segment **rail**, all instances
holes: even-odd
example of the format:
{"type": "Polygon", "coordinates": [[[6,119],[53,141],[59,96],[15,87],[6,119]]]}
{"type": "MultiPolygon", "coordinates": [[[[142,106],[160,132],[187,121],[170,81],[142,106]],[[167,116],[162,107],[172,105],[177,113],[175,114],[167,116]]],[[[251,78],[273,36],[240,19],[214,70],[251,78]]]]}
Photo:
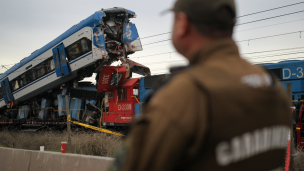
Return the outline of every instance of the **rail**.
{"type": "MultiPolygon", "coordinates": [[[[81,123],[76,121],[72,121],[71,119],[71,115],[69,113],[67,116],[67,121],[68,121],[74,124],[84,127],[101,132],[102,132],[110,134],[124,137],[125,135],[118,133],[105,129],[101,128],[102,114],[103,111],[106,112],[106,109],[100,108],[102,109],[98,109],[101,111],[100,124],[100,128],[89,125],[81,123]]],[[[47,107],[49,108],[38,108],[35,110],[51,110],[58,113],[57,114],[59,117],[59,112],[63,111],[66,112],[66,110],[56,110],[52,107],[47,107]]],[[[74,111],[78,111],[78,121],[80,121],[80,114],[82,111],[82,119],[84,113],[83,109],[71,109],[69,110],[70,112],[74,111]]],[[[9,109],[9,111],[24,111],[29,110],[31,109],[9,109]]],[[[105,100],[111,98],[104,98],[101,106],[102,106],[105,100]]],[[[43,117],[44,119],[44,114],[43,117]]],[[[38,118],[38,115],[37,116],[38,118]]],[[[58,121],[58,118],[57,119],[58,121]]]]}

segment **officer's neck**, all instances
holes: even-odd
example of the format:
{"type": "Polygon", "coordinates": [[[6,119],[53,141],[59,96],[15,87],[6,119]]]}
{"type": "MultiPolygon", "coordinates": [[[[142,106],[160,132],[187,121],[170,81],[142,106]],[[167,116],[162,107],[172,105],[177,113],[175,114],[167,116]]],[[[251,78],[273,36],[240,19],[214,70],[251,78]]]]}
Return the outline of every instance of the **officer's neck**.
{"type": "Polygon", "coordinates": [[[188,44],[186,49],[185,50],[183,55],[190,61],[192,61],[191,57],[192,59],[198,51],[212,43],[214,40],[209,38],[201,37],[195,37],[197,38],[193,38],[190,42],[189,40],[189,44],[188,44]]]}

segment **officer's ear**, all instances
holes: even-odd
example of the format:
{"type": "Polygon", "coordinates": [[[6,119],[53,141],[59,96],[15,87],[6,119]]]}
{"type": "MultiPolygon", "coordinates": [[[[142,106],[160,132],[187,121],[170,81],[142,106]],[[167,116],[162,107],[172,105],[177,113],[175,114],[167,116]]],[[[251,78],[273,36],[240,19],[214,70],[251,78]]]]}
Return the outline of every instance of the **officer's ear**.
{"type": "Polygon", "coordinates": [[[174,26],[173,31],[175,35],[176,36],[180,39],[182,39],[182,38],[186,37],[189,32],[190,28],[190,22],[187,15],[183,12],[176,12],[175,15],[174,26]]]}

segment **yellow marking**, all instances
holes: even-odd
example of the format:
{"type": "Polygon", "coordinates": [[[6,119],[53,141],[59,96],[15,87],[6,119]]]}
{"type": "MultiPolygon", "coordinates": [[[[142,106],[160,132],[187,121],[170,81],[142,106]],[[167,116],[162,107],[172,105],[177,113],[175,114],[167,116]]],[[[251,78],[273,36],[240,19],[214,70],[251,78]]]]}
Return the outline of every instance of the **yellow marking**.
{"type": "Polygon", "coordinates": [[[68,121],[74,124],[82,126],[88,128],[98,131],[103,132],[110,134],[116,135],[119,136],[125,137],[125,135],[121,134],[115,132],[100,128],[85,124],[73,121],[72,122],[69,114],[68,117],[67,121],[68,121]]]}
{"type": "Polygon", "coordinates": [[[300,127],[296,127],[296,130],[301,130],[301,128],[300,127]]]}
{"type": "Polygon", "coordinates": [[[130,96],[136,99],[138,103],[140,103],[138,99],[137,100],[136,96],[130,96]]]}

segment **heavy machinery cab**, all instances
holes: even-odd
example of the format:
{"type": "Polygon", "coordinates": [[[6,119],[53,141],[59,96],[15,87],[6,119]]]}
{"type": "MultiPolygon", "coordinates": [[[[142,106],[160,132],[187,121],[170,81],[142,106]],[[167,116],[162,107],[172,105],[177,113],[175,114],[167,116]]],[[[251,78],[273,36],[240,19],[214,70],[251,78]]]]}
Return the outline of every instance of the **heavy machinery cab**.
{"type": "Polygon", "coordinates": [[[139,83],[139,79],[137,78],[133,78],[135,79],[130,79],[126,80],[123,84],[116,89],[111,92],[108,92],[109,96],[108,100],[109,108],[108,112],[104,112],[103,115],[103,125],[106,126],[126,126],[134,119],[135,115],[135,105],[139,103],[139,93],[138,89],[139,83]]]}
{"type": "Polygon", "coordinates": [[[129,71],[126,65],[122,65],[117,67],[111,66],[105,66],[103,67],[99,77],[99,82],[97,90],[99,92],[104,92],[106,95],[104,99],[105,108],[108,107],[108,110],[103,110],[102,115],[102,121],[104,126],[126,126],[134,119],[135,115],[135,104],[138,104],[140,102],[139,95],[139,78],[129,78],[128,80],[129,75],[129,71]]]}

